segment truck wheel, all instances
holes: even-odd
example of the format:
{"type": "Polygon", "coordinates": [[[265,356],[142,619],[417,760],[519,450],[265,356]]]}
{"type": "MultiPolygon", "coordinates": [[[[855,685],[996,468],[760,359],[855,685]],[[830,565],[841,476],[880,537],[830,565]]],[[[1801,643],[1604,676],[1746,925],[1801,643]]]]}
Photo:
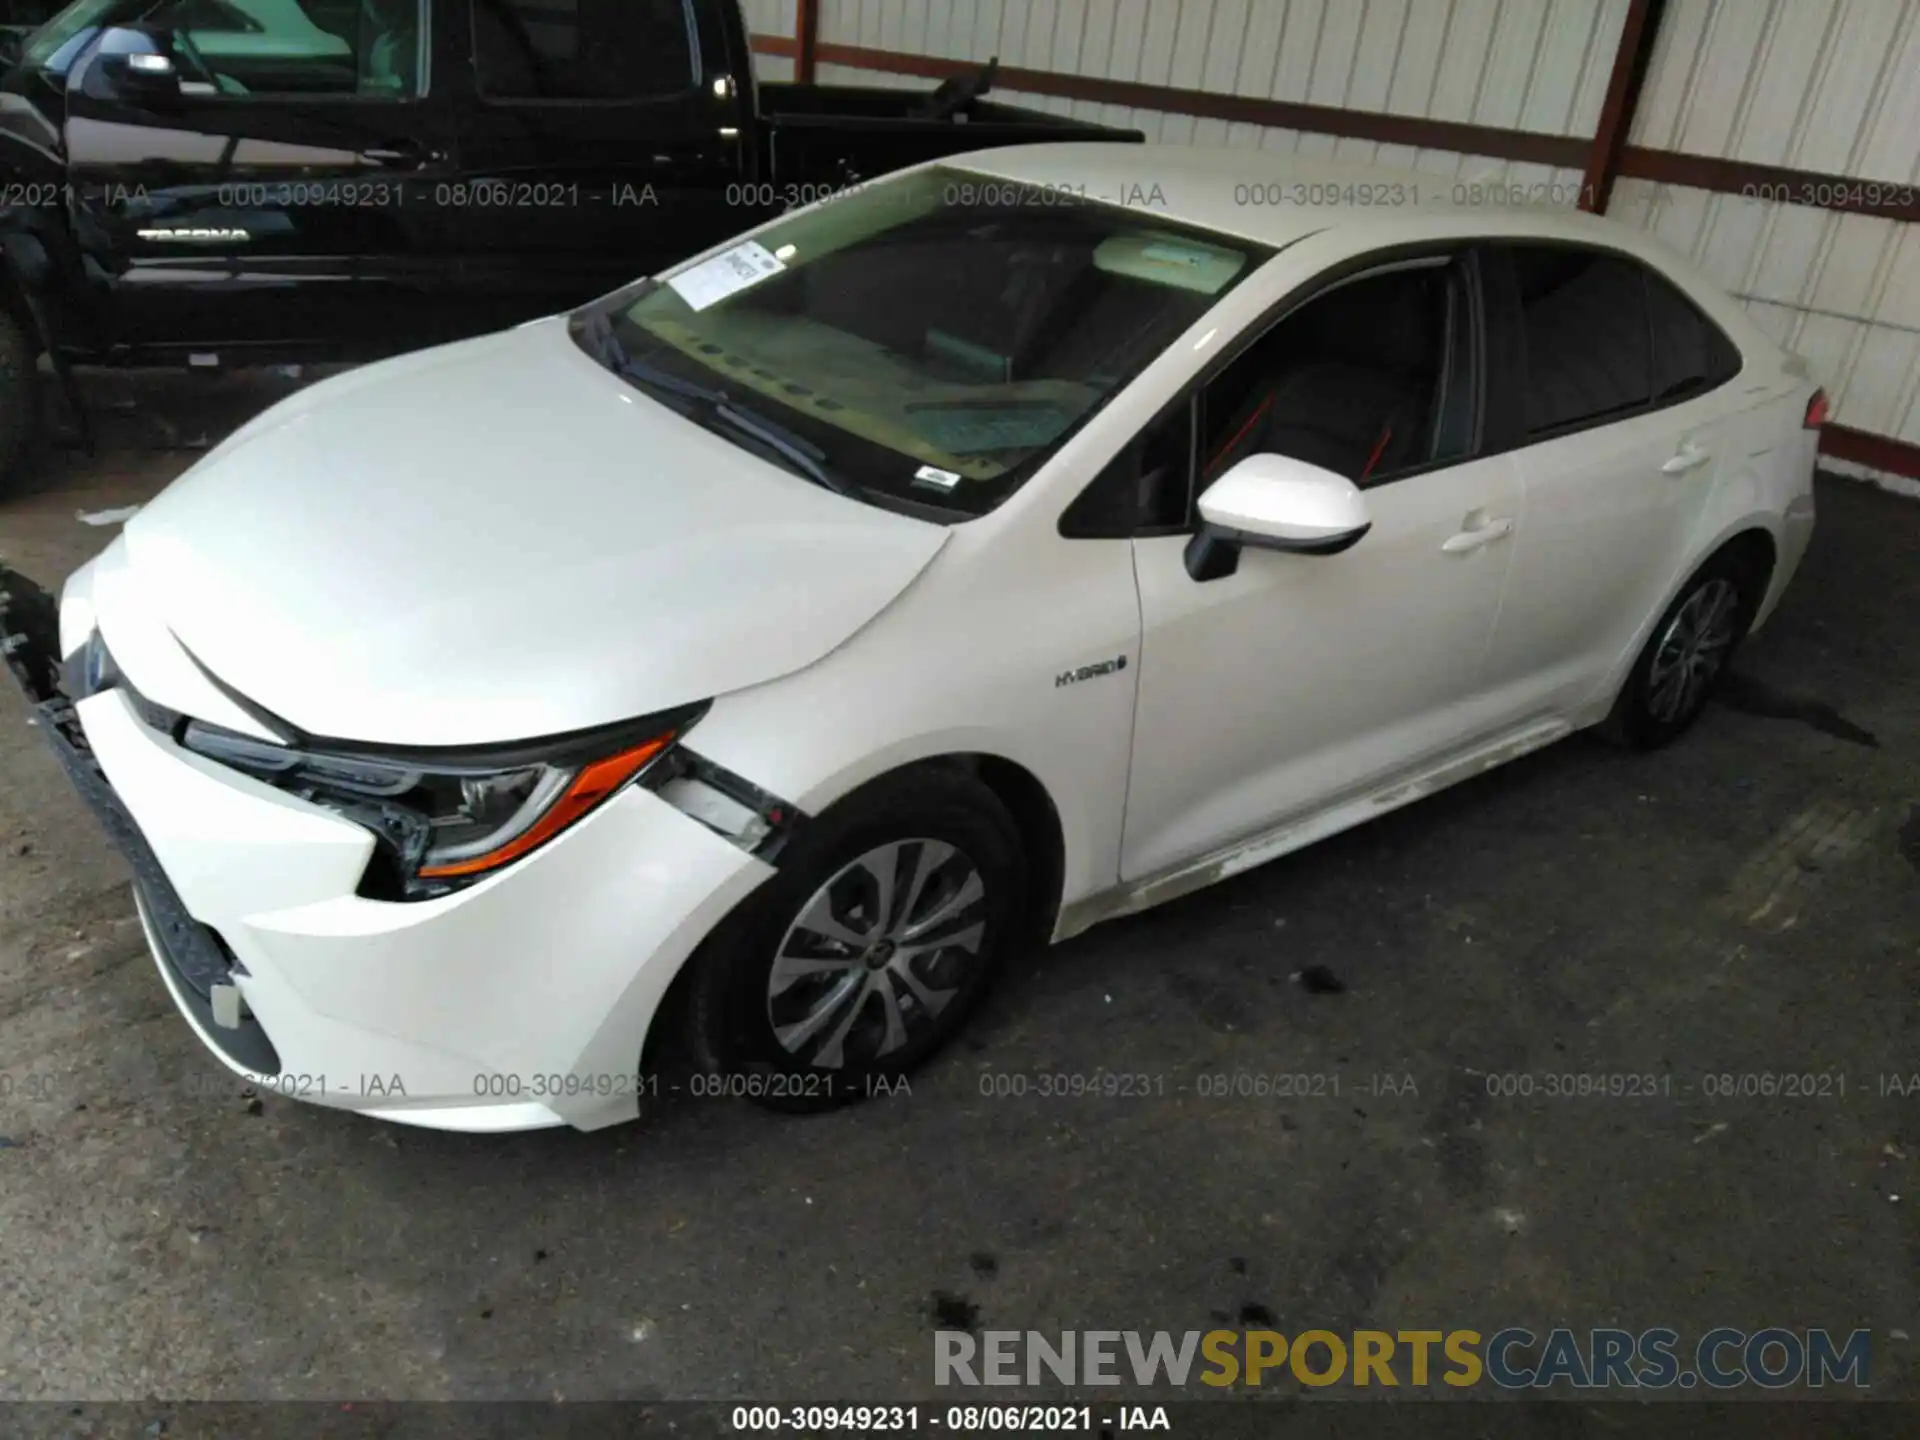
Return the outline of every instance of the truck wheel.
{"type": "Polygon", "coordinates": [[[15,316],[0,309],[0,494],[10,489],[36,448],[43,426],[43,400],[38,365],[39,345],[15,316]]]}

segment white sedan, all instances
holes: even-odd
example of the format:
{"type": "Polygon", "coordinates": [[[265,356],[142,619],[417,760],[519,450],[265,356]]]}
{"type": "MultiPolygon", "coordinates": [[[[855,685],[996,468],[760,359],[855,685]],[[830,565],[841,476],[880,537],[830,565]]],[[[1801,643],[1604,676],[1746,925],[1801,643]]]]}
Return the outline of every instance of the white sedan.
{"type": "Polygon", "coordinates": [[[785,217],[578,313],[359,370],[316,386],[251,421],[136,517],[53,601],[16,575],[5,629],[58,754],[128,852],[159,973],[198,1036],[231,1067],[278,1092],[410,1123],[475,1131],[630,1118],[661,1084],[642,1054],[671,1023],[718,1089],[801,1108],[861,1096],[924,1059],[961,1026],[1005,953],[1205,886],[1594,724],[1639,747],[1667,742],[1692,722],[1743,636],[1772,611],[1808,545],[1821,393],[1730,299],[1641,235],[1582,215],[1452,206],[1449,182],[1232,152],[1094,145],[998,150],[916,168],[785,217]]]}

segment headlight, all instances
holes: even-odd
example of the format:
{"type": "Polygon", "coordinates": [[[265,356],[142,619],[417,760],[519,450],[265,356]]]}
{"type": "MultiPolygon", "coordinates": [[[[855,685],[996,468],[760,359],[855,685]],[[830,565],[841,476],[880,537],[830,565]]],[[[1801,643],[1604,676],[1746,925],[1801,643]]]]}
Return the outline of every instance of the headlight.
{"type": "Polygon", "coordinates": [[[76,701],[115,686],[122,678],[99,629],[91,630],[85,643],[63,662],[62,682],[69,696],[76,701]]]}
{"type": "Polygon", "coordinates": [[[705,708],[698,707],[539,747],[518,746],[492,755],[458,751],[439,755],[296,748],[259,741],[198,721],[188,722],[181,738],[187,749],[247,773],[362,824],[379,837],[386,875],[371,874],[362,891],[388,898],[420,899],[447,893],[507,865],[555,837],[628,784],[666,753],[705,708]]]}

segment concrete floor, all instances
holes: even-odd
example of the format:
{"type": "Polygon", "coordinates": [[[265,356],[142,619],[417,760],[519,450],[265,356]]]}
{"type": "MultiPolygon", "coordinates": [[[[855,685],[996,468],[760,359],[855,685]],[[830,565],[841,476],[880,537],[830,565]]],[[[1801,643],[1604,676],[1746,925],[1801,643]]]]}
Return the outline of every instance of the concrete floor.
{"type": "MultiPolygon", "coordinates": [[[[285,1101],[250,1102],[178,1020],[138,939],[122,865],[62,779],[9,686],[0,709],[0,1399],[425,1397],[866,1399],[930,1396],[936,1320],[999,1328],[1411,1327],[1792,1325],[1875,1330],[1875,1394],[1917,1394],[1910,1344],[1889,1334],[1920,1330],[1920,1098],[1880,1097],[1879,1076],[1920,1072],[1920,506],[1841,481],[1823,486],[1819,538],[1784,610],[1744,654],[1735,690],[1674,750],[1633,757],[1578,738],[1299,855],[1015,965],[967,1038],[895,1099],[818,1119],[780,1119],[735,1103],[682,1101],[615,1132],[480,1139],[402,1130],[285,1101]],[[1492,1098],[1485,1075],[1521,1071],[1670,1073],[1677,1093],[1664,1101],[1492,1098]],[[988,1099],[982,1077],[1100,1069],[1164,1077],[1154,1099],[988,1099]],[[1339,1100],[1202,1099],[1196,1076],[1233,1070],[1340,1073],[1339,1100]],[[1846,1099],[1705,1099],[1706,1073],[1844,1071],[1846,1099]],[[1355,1095],[1377,1073],[1402,1094],[1355,1095]]],[[[0,504],[0,557],[34,575],[62,576],[110,537],[74,515],[145,499],[194,457],[154,446],[221,433],[287,384],[255,378],[112,380],[106,451],[91,463],[68,457],[0,504]]]]}

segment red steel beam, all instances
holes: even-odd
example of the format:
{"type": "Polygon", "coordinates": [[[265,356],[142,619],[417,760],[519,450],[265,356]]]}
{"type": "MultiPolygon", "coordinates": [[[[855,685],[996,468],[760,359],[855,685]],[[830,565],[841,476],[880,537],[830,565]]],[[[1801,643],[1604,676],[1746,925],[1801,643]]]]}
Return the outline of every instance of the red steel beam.
{"type": "Polygon", "coordinates": [[[794,78],[798,83],[810,84],[815,82],[818,60],[820,9],[819,0],[798,0],[796,13],[794,78]]]}
{"type": "Polygon", "coordinates": [[[1659,32],[1666,0],[1630,0],[1597,129],[1586,159],[1580,195],[1581,208],[1605,214],[1659,32]]]}

